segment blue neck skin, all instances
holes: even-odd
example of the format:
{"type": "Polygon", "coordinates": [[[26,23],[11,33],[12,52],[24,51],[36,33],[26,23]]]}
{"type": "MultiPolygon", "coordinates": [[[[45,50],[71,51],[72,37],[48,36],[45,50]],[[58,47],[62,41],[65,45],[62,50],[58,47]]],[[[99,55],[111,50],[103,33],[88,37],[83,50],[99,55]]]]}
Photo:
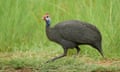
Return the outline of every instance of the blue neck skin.
{"type": "Polygon", "coordinates": [[[47,28],[50,27],[50,20],[46,20],[46,26],[47,28]]]}

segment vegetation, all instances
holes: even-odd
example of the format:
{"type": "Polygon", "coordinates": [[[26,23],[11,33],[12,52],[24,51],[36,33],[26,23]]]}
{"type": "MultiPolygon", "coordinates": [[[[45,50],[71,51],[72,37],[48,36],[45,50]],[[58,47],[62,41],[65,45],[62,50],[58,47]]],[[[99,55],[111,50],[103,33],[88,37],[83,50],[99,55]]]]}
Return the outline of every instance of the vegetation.
{"type": "Polygon", "coordinates": [[[19,71],[21,70],[29,72],[33,71],[34,72],[64,72],[79,72],[77,71],[86,72],[102,72],[106,71],[111,72],[115,72],[120,71],[120,52],[119,54],[120,48],[120,41],[120,26],[119,22],[120,16],[119,10],[120,12],[120,0],[0,0],[0,71],[2,72],[6,71],[7,72],[14,72],[15,70],[19,71]],[[81,51],[79,55],[75,57],[76,50],[74,49],[69,50],[68,56],[64,58],[58,60],[52,63],[45,64],[46,61],[52,57],[53,57],[62,53],[62,48],[58,45],[48,40],[45,33],[45,24],[43,20],[41,19],[42,17],[45,13],[49,13],[52,19],[52,27],[57,23],[62,21],[67,20],[75,19],[83,21],[88,22],[95,25],[101,31],[102,35],[102,41],[103,39],[102,45],[105,57],[105,59],[102,58],[96,50],[89,46],[81,46],[81,51]]]}

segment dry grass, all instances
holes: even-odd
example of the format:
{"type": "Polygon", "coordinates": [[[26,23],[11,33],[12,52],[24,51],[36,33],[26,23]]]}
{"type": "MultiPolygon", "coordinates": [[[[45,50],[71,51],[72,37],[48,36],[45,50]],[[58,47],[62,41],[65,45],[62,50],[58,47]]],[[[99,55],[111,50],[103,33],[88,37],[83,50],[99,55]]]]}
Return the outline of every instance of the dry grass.
{"type": "Polygon", "coordinates": [[[98,60],[90,58],[91,57],[83,56],[68,56],[64,58],[63,58],[51,63],[45,64],[45,60],[46,62],[50,57],[51,59],[51,55],[49,58],[49,54],[44,53],[46,52],[41,52],[41,53],[39,52],[28,51],[24,52],[6,53],[1,53],[0,56],[0,61],[3,66],[0,71],[3,71],[8,72],[6,71],[13,72],[34,72],[38,71],[37,72],[41,71],[42,72],[46,71],[51,72],[63,71],[68,72],[70,71],[71,72],[79,70],[85,72],[83,71],[87,72],[91,71],[96,72],[102,72],[109,71],[107,72],[117,71],[115,72],[120,71],[120,59],[98,59],[98,60]],[[75,69],[72,69],[73,68],[75,69]]]}

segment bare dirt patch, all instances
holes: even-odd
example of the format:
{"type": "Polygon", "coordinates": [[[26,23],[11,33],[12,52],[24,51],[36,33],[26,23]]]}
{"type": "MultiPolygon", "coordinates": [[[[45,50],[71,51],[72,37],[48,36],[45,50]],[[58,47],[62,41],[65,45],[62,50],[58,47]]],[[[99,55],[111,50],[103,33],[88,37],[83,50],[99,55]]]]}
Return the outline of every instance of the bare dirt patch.
{"type": "Polygon", "coordinates": [[[7,68],[3,71],[6,72],[32,72],[33,71],[32,68],[23,68],[17,69],[11,68],[7,68]]]}
{"type": "Polygon", "coordinates": [[[104,59],[106,60],[101,60],[97,62],[98,65],[105,66],[109,66],[113,65],[120,66],[120,60],[118,59],[104,59]]]}
{"type": "Polygon", "coordinates": [[[24,68],[20,69],[17,69],[16,72],[32,72],[32,69],[30,68],[24,68]]]}

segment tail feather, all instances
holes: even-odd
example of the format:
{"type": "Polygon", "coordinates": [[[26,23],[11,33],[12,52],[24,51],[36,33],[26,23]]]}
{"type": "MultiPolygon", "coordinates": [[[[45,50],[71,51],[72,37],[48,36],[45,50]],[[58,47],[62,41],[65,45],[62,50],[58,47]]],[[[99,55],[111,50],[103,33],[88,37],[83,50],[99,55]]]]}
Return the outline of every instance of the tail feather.
{"type": "Polygon", "coordinates": [[[101,43],[98,43],[96,49],[97,47],[97,49],[103,58],[104,56],[101,43]]]}
{"type": "Polygon", "coordinates": [[[104,56],[101,43],[97,42],[99,43],[96,43],[92,46],[95,48],[96,48],[103,58],[104,56]]]}
{"type": "Polygon", "coordinates": [[[101,55],[103,57],[104,57],[103,50],[101,49],[97,49],[101,55]]]}

